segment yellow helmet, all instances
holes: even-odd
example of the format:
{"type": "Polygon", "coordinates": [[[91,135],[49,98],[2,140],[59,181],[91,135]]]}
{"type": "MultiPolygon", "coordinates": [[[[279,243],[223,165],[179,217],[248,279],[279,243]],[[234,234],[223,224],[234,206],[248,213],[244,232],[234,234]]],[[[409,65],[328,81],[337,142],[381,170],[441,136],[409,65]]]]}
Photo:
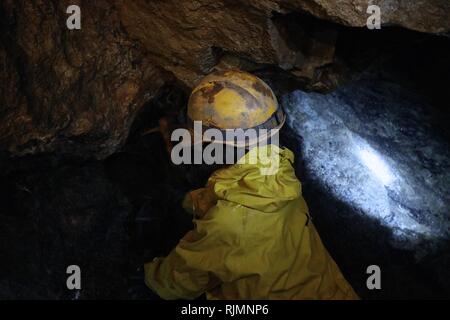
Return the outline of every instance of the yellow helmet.
{"type": "MultiPolygon", "coordinates": [[[[268,85],[257,77],[246,72],[234,69],[232,70],[214,72],[203,78],[190,95],[187,112],[189,125],[192,128],[194,121],[202,121],[203,129],[214,128],[221,130],[230,129],[247,129],[251,128],[258,129],[279,129],[284,125],[285,119],[285,115],[278,103],[276,97],[268,85]]],[[[272,134],[277,130],[271,130],[272,134]]],[[[270,135],[263,138],[267,139],[270,135]]]]}

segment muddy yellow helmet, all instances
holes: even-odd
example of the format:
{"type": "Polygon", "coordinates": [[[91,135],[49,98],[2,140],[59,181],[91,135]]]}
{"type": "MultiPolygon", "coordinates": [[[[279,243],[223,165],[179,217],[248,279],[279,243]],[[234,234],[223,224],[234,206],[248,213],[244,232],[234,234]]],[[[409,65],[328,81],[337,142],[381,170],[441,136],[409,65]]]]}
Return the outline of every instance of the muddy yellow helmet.
{"type": "Polygon", "coordinates": [[[276,97],[268,85],[256,76],[242,71],[233,69],[225,71],[217,71],[210,74],[203,78],[191,94],[188,105],[188,122],[192,128],[194,121],[202,121],[203,128],[215,128],[220,130],[241,128],[246,129],[252,128],[257,129],[279,129],[284,125],[285,119],[285,115],[278,103],[276,97]]]}

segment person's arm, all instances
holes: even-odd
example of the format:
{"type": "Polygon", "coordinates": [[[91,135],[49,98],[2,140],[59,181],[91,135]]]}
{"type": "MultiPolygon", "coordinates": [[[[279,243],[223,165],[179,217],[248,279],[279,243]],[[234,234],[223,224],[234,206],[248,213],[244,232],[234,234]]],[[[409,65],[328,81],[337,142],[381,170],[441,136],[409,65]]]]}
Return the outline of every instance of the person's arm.
{"type": "Polygon", "coordinates": [[[207,236],[202,236],[195,230],[189,232],[171,252],[166,258],[157,258],[144,266],[145,272],[145,284],[162,298],[167,300],[184,299],[194,299],[220,284],[220,280],[216,277],[207,263],[201,267],[198,262],[204,258],[206,262],[210,258],[216,258],[210,255],[211,243],[207,236]]]}
{"type": "Polygon", "coordinates": [[[232,224],[223,221],[220,213],[224,211],[217,205],[213,205],[202,218],[194,220],[196,228],[185,235],[167,257],[163,258],[158,258],[151,262],[145,265],[145,274],[146,284],[154,291],[164,299],[194,299],[204,293],[210,291],[221,284],[222,280],[229,278],[229,270],[224,267],[225,259],[234,249],[229,245],[234,242],[229,239],[234,239],[232,224]]]}
{"type": "Polygon", "coordinates": [[[193,215],[197,218],[202,218],[209,210],[212,207],[217,203],[217,197],[214,192],[212,184],[208,184],[206,187],[194,190],[186,194],[183,201],[182,206],[187,212],[193,215]]]}
{"type": "Polygon", "coordinates": [[[166,150],[170,156],[173,148],[173,144],[171,140],[171,136],[173,131],[178,128],[184,128],[187,126],[183,125],[179,125],[181,124],[175,125],[174,123],[174,119],[171,117],[166,116],[161,118],[160,118],[158,122],[159,126],[149,129],[145,130],[141,135],[143,136],[149,134],[155,133],[159,133],[161,134],[165,144],[166,148],[166,150]]]}

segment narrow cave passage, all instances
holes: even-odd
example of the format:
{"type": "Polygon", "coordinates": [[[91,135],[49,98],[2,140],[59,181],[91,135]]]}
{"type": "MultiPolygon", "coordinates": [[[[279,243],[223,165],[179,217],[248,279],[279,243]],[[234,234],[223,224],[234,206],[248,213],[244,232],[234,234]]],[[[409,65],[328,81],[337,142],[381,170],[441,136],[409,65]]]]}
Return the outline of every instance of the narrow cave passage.
{"type": "MultiPolygon", "coordinates": [[[[389,26],[374,34],[362,28],[346,27],[309,16],[302,20],[304,13],[274,14],[272,20],[284,44],[282,58],[287,60],[277,65],[252,61],[248,55],[210,47],[219,52],[208,64],[216,64],[211,70],[232,67],[243,68],[263,79],[274,91],[287,116],[287,122],[281,133],[281,144],[294,152],[296,174],[302,184],[302,192],[323,242],[356,292],[364,299],[393,299],[448,298],[450,294],[450,217],[449,213],[450,153],[449,109],[450,93],[450,39],[446,36],[424,34],[389,26]],[[366,268],[378,264],[383,272],[383,290],[368,290],[366,268]]],[[[193,226],[192,219],[180,206],[184,196],[188,191],[204,186],[215,167],[176,166],[171,161],[160,132],[148,133],[162,116],[169,116],[178,126],[186,123],[186,107],[190,92],[185,81],[174,81],[172,77],[149,98],[139,100],[138,111],[115,122],[131,124],[125,133],[95,131],[72,138],[58,131],[56,136],[68,145],[61,154],[54,150],[11,157],[9,150],[0,152],[0,257],[5,263],[0,263],[0,299],[133,299],[137,268],[154,257],[166,255],[193,226]],[[82,291],[69,292],[65,289],[66,267],[74,263],[80,265],[86,285],[82,291]],[[96,159],[80,156],[97,137],[102,147],[110,145],[110,135],[119,147],[107,157],[96,159]]],[[[145,55],[137,55],[132,63],[140,63],[145,55]]],[[[132,91],[133,86],[124,85],[124,92],[132,91]]],[[[91,93],[88,100],[96,101],[91,93]]]]}

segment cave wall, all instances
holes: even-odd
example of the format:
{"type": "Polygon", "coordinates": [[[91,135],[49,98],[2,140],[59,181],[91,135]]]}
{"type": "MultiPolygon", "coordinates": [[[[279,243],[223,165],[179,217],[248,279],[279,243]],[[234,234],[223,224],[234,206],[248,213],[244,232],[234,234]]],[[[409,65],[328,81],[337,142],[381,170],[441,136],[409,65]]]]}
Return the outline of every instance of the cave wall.
{"type": "MultiPolygon", "coordinates": [[[[52,152],[77,157],[103,159],[118,150],[126,140],[130,126],[137,113],[158,91],[167,82],[178,81],[186,88],[192,87],[197,79],[215,68],[237,67],[251,71],[264,66],[275,66],[301,80],[306,88],[318,91],[332,90],[340,83],[333,74],[324,77],[323,68],[335,64],[335,43],[338,35],[335,29],[304,19],[284,19],[293,12],[300,12],[343,25],[360,27],[365,25],[367,17],[367,1],[361,0],[330,1],[320,0],[284,0],[244,1],[226,0],[170,1],[123,0],[107,1],[5,0],[0,3],[1,30],[0,45],[0,150],[10,156],[52,152]],[[82,30],[69,31],[66,27],[66,8],[72,4],[80,5],[82,12],[82,30]]],[[[396,0],[392,1],[371,1],[371,4],[379,4],[383,12],[382,20],[384,25],[397,25],[422,32],[447,33],[450,29],[450,4],[447,0],[415,1],[396,0]]]]}
{"type": "Polygon", "coordinates": [[[3,31],[0,46],[0,56],[2,66],[0,92],[0,146],[13,155],[56,152],[82,157],[104,158],[116,150],[126,139],[128,129],[137,110],[156,93],[167,77],[161,69],[149,62],[137,43],[130,41],[121,27],[119,16],[109,1],[82,1],[82,30],[78,32],[66,29],[66,9],[73,1],[12,1],[1,3],[2,27],[3,31]]]}

